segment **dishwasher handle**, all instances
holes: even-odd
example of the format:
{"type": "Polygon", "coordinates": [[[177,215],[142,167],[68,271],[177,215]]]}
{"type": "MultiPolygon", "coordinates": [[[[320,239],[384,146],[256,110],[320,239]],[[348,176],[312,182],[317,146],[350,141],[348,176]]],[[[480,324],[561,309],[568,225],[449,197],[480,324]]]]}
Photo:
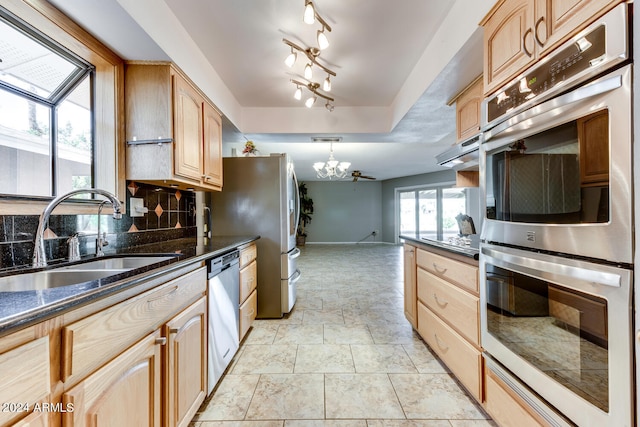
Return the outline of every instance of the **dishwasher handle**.
{"type": "Polygon", "coordinates": [[[212,278],[235,265],[239,264],[239,251],[236,250],[227,254],[213,258],[207,261],[208,279],[212,278]]]}

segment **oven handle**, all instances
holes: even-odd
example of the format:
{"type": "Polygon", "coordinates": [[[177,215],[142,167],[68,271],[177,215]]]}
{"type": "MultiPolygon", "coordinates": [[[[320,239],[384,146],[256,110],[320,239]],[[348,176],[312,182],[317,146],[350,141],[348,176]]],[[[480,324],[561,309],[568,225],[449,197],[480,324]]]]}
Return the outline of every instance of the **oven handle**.
{"type": "Polygon", "coordinates": [[[590,283],[620,288],[622,277],[618,274],[595,270],[564,264],[560,264],[537,259],[530,257],[526,257],[511,253],[507,253],[488,247],[482,247],[482,254],[486,255],[510,265],[514,267],[520,272],[524,274],[534,274],[540,277],[547,277],[550,275],[556,275],[568,277],[590,283]]]}
{"type": "MultiPolygon", "coordinates": [[[[617,75],[604,80],[592,83],[576,89],[566,94],[550,100],[529,109],[499,124],[492,129],[488,130],[483,134],[485,142],[489,141],[490,139],[516,124],[532,118],[544,112],[549,111],[555,108],[584,100],[622,87],[622,75],[617,75]]],[[[509,144],[514,141],[508,141],[509,144]]]]}

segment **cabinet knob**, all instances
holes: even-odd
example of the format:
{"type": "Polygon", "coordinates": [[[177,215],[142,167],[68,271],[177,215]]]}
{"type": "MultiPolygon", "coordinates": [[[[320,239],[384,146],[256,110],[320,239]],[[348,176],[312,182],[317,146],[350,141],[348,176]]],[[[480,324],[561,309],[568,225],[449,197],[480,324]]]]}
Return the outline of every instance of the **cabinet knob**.
{"type": "Polygon", "coordinates": [[[156,338],[155,343],[156,345],[160,345],[163,346],[167,344],[167,338],[165,337],[159,337],[161,338],[156,338]]]}

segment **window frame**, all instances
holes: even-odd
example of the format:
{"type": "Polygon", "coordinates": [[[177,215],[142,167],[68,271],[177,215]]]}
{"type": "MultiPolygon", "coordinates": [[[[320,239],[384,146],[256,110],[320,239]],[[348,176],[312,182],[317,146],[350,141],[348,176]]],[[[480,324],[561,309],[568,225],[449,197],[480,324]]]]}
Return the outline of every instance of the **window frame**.
{"type": "MultiPolygon", "coordinates": [[[[44,0],[14,0],[9,2],[4,2],[1,7],[16,18],[23,21],[94,67],[93,104],[94,108],[93,115],[94,178],[93,183],[94,187],[110,191],[124,201],[126,188],[124,169],[124,159],[122,146],[124,139],[124,61],[94,37],[52,5],[44,0]]],[[[39,214],[53,197],[48,197],[9,195],[0,195],[0,215],[12,215],[39,214]]],[[[80,214],[94,212],[94,206],[100,200],[73,200],[65,203],[55,212],[80,214]]]]}

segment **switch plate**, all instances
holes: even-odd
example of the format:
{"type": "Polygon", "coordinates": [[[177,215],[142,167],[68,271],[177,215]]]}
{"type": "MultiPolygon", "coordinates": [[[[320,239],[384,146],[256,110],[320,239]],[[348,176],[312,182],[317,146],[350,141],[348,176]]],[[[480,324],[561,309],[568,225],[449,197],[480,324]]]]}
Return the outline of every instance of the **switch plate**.
{"type": "Polygon", "coordinates": [[[148,209],[144,207],[144,200],[141,198],[130,198],[130,216],[133,217],[140,217],[144,216],[145,213],[148,212],[148,209]]]}

